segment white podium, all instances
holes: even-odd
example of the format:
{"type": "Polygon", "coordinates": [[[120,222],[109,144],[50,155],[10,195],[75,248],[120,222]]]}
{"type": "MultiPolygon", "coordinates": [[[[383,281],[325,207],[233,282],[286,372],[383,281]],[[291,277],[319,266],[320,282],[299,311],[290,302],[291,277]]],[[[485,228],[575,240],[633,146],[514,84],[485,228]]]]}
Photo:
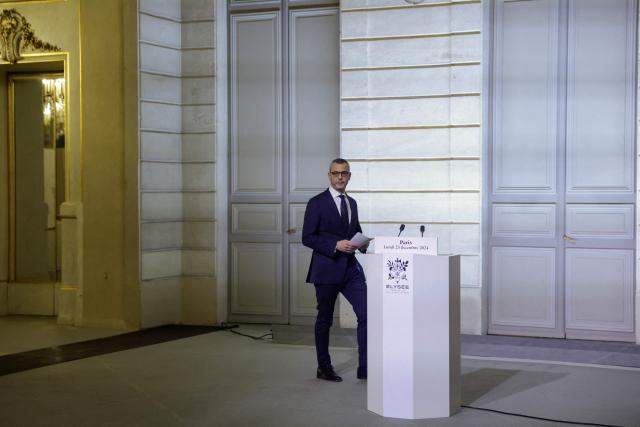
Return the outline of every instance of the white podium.
{"type": "Polygon", "coordinates": [[[448,417],[457,412],[460,406],[460,256],[419,255],[403,252],[366,255],[364,261],[368,291],[368,362],[367,409],[385,417],[413,419],[448,417]]]}

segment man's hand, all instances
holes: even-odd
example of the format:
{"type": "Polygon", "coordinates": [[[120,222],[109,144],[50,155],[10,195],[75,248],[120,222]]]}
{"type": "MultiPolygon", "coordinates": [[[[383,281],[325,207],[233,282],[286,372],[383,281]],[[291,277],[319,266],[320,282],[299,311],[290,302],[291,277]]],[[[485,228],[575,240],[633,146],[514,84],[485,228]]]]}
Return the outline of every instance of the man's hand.
{"type": "Polygon", "coordinates": [[[349,253],[353,253],[358,247],[349,243],[349,240],[341,240],[337,242],[336,246],[336,250],[342,252],[349,253]]]}

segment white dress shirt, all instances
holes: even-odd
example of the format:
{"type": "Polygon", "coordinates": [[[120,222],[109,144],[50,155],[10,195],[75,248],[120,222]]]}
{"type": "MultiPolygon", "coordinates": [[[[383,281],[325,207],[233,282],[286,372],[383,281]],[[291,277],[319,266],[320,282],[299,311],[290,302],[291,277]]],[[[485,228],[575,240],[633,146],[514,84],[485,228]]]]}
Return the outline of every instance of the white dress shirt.
{"type": "Polygon", "coordinates": [[[345,196],[345,200],[347,207],[349,223],[351,223],[351,209],[350,205],[349,198],[346,193],[341,193],[336,190],[332,187],[330,185],[329,189],[329,193],[330,192],[337,207],[339,213],[342,214],[341,211],[341,200],[340,195],[344,194],[345,196]]]}

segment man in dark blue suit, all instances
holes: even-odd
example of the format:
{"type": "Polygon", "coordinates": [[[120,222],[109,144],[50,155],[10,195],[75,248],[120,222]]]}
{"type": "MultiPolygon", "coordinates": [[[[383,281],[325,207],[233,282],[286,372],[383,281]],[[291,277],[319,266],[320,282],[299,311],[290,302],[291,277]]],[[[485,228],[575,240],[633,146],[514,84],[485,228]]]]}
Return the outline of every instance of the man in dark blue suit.
{"type": "Polygon", "coordinates": [[[359,365],[356,376],[360,379],[367,379],[367,307],[366,282],[362,268],[356,259],[354,252],[358,249],[365,253],[366,246],[359,248],[348,242],[357,232],[361,232],[356,201],[347,196],[345,190],[351,176],[349,164],[346,160],[339,158],[331,162],[328,175],[331,187],[309,200],[306,208],[302,236],[302,243],[313,250],[307,281],[315,286],[318,312],[315,327],[315,341],[318,365],[317,378],[332,381],[343,381],[333,370],[329,353],[329,336],[332,323],[335,304],[338,294],[342,293],[352,306],[357,317],[357,335],[359,351],[359,365]]]}

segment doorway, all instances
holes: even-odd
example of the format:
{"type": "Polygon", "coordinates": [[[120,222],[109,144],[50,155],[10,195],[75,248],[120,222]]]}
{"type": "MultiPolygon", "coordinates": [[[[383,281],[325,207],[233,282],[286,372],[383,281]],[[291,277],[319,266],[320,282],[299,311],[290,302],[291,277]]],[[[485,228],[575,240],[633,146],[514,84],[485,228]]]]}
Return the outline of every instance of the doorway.
{"type": "Polygon", "coordinates": [[[7,314],[56,315],[56,284],[61,278],[61,262],[60,205],[64,202],[66,194],[65,140],[67,133],[67,98],[63,62],[52,62],[45,65],[41,64],[23,65],[7,74],[8,148],[8,220],[9,225],[7,314]]]}
{"type": "Polygon", "coordinates": [[[490,280],[489,305],[489,333],[564,338],[634,341],[635,225],[635,139],[637,1],[561,0],[526,1],[496,0],[493,11],[492,132],[490,145],[489,200],[490,224],[488,264],[490,280]]]}
{"type": "Polygon", "coordinates": [[[339,155],[339,15],[337,7],[299,7],[287,0],[278,3],[277,10],[273,10],[273,2],[253,5],[230,5],[229,23],[230,103],[229,258],[229,317],[230,321],[288,324],[311,324],[316,317],[314,287],[304,281],[312,252],[301,244],[302,222],[307,201],[328,186],[326,175],[330,161],[339,155]]]}

